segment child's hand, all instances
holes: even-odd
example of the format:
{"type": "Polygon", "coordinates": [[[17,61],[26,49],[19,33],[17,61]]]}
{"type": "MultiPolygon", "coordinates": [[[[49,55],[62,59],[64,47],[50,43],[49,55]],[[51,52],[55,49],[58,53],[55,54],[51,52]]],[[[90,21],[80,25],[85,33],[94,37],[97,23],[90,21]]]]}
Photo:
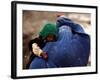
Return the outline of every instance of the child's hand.
{"type": "Polygon", "coordinates": [[[43,52],[38,46],[36,43],[33,43],[32,46],[32,50],[35,55],[41,57],[41,53],[43,52]]]}
{"type": "Polygon", "coordinates": [[[41,57],[46,60],[48,59],[48,58],[47,54],[40,49],[36,43],[33,43],[32,45],[32,49],[34,54],[39,57],[41,57]]]}

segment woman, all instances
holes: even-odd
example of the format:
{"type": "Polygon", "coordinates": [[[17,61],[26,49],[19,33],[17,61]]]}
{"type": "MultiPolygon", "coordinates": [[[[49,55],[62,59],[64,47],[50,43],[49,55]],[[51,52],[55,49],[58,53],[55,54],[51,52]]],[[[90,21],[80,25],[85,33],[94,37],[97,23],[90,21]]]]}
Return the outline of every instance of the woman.
{"type": "Polygon", "coordinates": [[[43,60],[42,58],[38,58],[36,57],[32,62],[30,66],[30,69],[48,68],[52,68],[65,67],[69,67],[82,66],[86,66],[88,62],[88,60],[90,49],[90,39],[89,35],[86,34],[83,29],[80,25],[75,23],[71,20],[63,16],[59,16],[61,17],[58,17],[57,21],[58,35],[58,40],[55,42],[51,42],[47,43],[43,49],[43,51],[47,52],[48,57],[48,61],[43,60]]]}

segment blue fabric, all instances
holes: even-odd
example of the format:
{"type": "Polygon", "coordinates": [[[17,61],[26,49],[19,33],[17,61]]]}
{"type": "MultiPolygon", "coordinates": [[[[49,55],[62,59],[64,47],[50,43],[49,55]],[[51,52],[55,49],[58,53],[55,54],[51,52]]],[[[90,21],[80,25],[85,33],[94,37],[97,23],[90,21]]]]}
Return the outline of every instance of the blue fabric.
{"type": "Polygon", "coordinates": [[[86,66],[88,62],[88,59],[90,51],[90,40],[89,35],[86,34],[80,25],[75,25],[74,27],[74,24],[77,24],[68,19],[63,18],[59,18],[61,19],[57,20],[57,26],[59,30],[58,33],[58,40],[55,42],[51,42],[47,43],[45,47],[44,46],[43,51],[47,52],[48,56],[48,61],[43,60],[42,58],[38,58],[38,57],[34,59],[34,62],[33,60],[30,66],[31,69],[38,68],[48,68],[63,67],[69,67],[82,66],[86,66]],[[74,30],[74,33],[71,31],[74,30]]]}
{"type": "Polygon", "coordinates": [[[67,18],[61,17],[58,18],[56,23],[58,28],[64,25],[66,25],[70,27],[71,27],[72,30],[78,33],[86,34],[81,26],[81,25],[78,24],[73,22],[73,21],[67,18]]]}
{"type": "Polygon", "coordinates": [[[35,69],[46,68],[55,68],[57,66],[52,63],[54,62],[46,61],[43,59],[39,57],[37,57],[31,62],[33,63],[31,63],[29,68],[31,69],[35,69]]]}

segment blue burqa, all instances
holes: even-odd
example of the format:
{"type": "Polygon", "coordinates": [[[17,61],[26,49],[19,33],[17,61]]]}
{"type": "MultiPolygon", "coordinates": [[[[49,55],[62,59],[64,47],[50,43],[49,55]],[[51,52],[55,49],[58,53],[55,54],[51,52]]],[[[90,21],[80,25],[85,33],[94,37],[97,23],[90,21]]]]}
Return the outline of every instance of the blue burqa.
{"type": "Polygon", "coordinates": [[[47,61],[39,57],[37,57],[32,61],[30,65],[30,69],[34,69],[47,68],[51,68],[66,67],[70,67],[85,66],[87,65],[90,51],[90,39],[89,35],[85,33],[83,29],[80,25],[75,23],[71,20],[67,18],[61,17],[60,16],[57,20],[58,36],[58,40],[55,42],[48,42],[43,49],[43,51],[45,51],[48,55],[48,59],[47,61]]]}

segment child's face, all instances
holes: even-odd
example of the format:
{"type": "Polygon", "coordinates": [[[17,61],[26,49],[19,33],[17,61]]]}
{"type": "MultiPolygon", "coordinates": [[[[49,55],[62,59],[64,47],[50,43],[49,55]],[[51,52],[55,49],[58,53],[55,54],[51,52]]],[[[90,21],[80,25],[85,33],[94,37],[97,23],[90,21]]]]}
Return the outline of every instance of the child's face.
{"type": "Polygon", "coordinates": [[[48,35],[46,39],[48,42],[53,41],[54,41],[54,35],[48,35]]]}

